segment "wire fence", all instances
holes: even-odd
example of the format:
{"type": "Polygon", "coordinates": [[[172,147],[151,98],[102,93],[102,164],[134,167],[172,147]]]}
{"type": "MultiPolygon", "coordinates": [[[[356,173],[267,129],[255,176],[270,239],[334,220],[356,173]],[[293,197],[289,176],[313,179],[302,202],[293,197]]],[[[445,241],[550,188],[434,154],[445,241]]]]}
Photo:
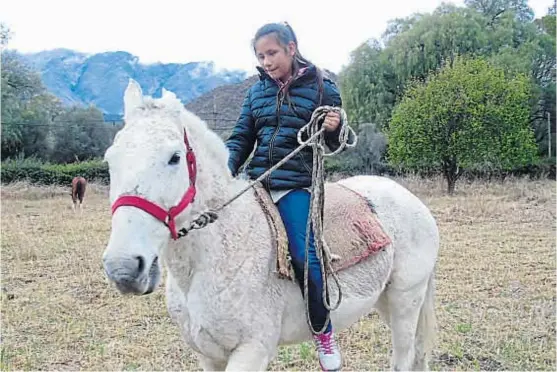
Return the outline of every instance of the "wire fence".
{"type": "MultiPolygon", "coordinates": [[[[1,126],[18,127],[41,127],[56,128],[60,127],[64,128],[71,124],[80,127],[110,127],[119,128],[123,127],[124,123],[123,121],[109,121],[91,120],[83,121],[61,120],[56,120],[50,123],[47,123],[43,121],[33,121],[1,122],[1,126]]],[[[221,132],[232,130],[235,126],[230,124],[232,123],[236,124],[237,120],[226,118],[216,118],[200,117],[200,118],[209,124],[213,124],[212,131],[221,132]],[[219,125],[224,122],[228,125],[219,125]]]]}
{"type": "MultiPolygon", "coordinates": [[[[124,126],[123,120],[69,120],[63,119],[58,120],[56,119],[49,123],[42,121],[13,121],[1,122],[1,126],[20,127],[37,127],[60,128],[66,128],[70,124],[80,127],[110,127],[118,129],[124,126]]],[[[205,121],[212,130],[220,134],[226,134],[233,130],[238,120],[222,116],[227,114],[216,112],[199,112],[195,114],[205,121]]],[[[366,123],[359,123],[351,122],[350,126],[358,126],[366,123]]]]}

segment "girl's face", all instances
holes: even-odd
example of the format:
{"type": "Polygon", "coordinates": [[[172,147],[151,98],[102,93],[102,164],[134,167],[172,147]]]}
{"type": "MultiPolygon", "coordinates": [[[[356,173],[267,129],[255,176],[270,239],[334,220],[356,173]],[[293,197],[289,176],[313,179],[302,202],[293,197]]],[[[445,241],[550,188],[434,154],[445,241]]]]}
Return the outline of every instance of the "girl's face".
{"type": "Polygon", "coordinates": [[[255,50],[256,56],[260,64],[271,77],[278,80],[285,81],[292,75],[292,62],[296,50],[296,46],[294,42],[290,42],[285,48],[279,44],[275,34],[269,34],[259,38],[255,44],[255,50]]]}

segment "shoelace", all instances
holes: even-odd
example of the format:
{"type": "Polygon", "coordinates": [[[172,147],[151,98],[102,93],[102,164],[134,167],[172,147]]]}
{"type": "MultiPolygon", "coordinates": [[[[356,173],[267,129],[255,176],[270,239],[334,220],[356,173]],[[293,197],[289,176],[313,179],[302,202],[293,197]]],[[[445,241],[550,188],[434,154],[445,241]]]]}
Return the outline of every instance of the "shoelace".
{"type": "Polygon", "coordinates": [[[318,346],[318,350],[324,353],[325,354],[334,354],[333,350],[336,346],[336,344],[334,338],[327,334],[321,334],[323,335],[318,335],[317,334],[316,339],[318,346]]]}

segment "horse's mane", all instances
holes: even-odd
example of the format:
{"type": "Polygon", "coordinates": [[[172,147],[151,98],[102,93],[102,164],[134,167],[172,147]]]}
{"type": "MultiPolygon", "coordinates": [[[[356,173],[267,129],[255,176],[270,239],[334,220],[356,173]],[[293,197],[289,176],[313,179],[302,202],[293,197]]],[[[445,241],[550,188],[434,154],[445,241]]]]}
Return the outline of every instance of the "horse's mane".
{"type": "MultiPolygon", "coordinates": [[[[155,127],[146,120],[147,125],[144,129],[148,132],[161,131],[169,130],[174,132],[177,128],[181,132],[185,129],[197,154],[201,151],[206,154],[210,154],[212,159],[221,164],[227,164],[229,153],[222,138],[209,128],[205,121],[191,111],[187,110],[184,106],[174,94],[166,92],[161,98],[155,98],[148,96],[143,96],[143,102],[130,113],[126,114],[125,121],[129,122],[133,121],[139,117],[154,117],[156,122],[164,122],[169,121],[175,123],[177,127],[155,127]]],[[[133,126],[125,125],[123,129],[117,134],[117,137],[129,130],[136,127],[135,122],[133,126]]]]}
{"type": "Polygon", "coordinates": [[[174,94],[163,89],[162,98],[155,98],[143,95],[138,84],[131,81],[124,96],[125,125],[115,137],[113,145],[106,151],[105,160],[115,151],[122,156],[143,151],[143,146],[148,146],[150,152],[157,152],[166,143],[175,143],[176,139],[181,139],[186,131],[190,144],[195,154],[198,172],[197,183],[200,191],[197,198],[201,206],[204,200],[215,200],[225,198],[230,194],[244,185],[245,181],[235,180],[228,167],[229,152],[222,138],[208,127],[205,121],[186,108],[174,94]]]}

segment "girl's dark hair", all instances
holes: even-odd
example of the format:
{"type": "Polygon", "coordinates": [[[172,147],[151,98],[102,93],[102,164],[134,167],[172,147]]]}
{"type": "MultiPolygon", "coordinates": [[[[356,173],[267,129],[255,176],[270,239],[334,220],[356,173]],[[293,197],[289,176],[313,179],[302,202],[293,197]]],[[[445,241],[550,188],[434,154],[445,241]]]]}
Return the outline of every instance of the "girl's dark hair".
{"type": "MultiPolygon", "coordinates": [[[[292,64],[292,76],[296,77],[301,67],[313,65],[316,69],[318,89],[319,98],[318,105],[321,105],[323,90],[323,74],[321,70],[300,53],[296,36],[292,28],[288,23],[284,22],[285,23],[270,23],[265,25],[258,29],[252,42],[252,46],[255,53],[255,44],[261,37],[273,34],[276,38],[278,43],[286,49],[289,43],[293,41],[296,46],[296,50],[292,64]]],[[[293,79],[284,86],[283,90],[288,97],[288,88],[293,79]]]]}

